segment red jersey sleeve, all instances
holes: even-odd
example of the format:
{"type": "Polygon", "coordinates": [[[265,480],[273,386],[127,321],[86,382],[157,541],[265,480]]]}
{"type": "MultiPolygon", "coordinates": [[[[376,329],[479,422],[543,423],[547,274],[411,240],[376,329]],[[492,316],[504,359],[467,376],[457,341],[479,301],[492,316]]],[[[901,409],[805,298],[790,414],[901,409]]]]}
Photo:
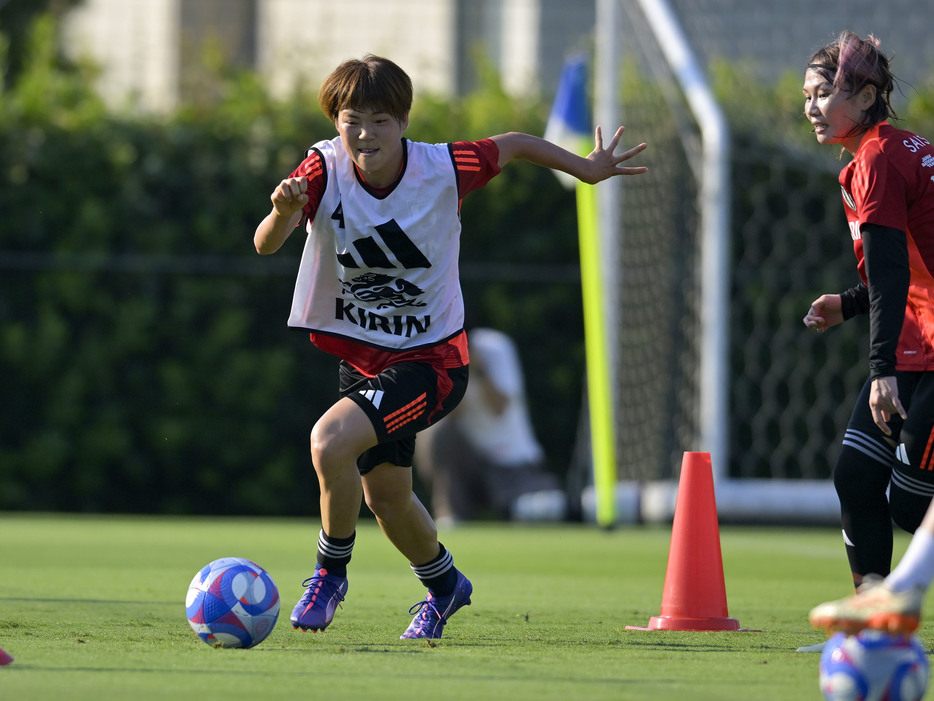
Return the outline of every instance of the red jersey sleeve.
{"type": "Polygon", "coordinates": [[[307,218],[313,220],[324,193],[327,181],[327,173],[323,159],[319,151],[311,149],[307,156],[297,168],[290,174],[289,178],[308,177],[308,187],[307,192],[309,199],[303,210],[307,218]]]}
{"type": "Polygon", "coordinates": [[[499,156],[499,150],[495,143],[489,139],[473,142],[456,142],[452,144],[452,151],[459,184],[459,192],[461,199],[472,191],[480,189],[486,185],[490,180],[501,172],[498,162],[499,156]]]}

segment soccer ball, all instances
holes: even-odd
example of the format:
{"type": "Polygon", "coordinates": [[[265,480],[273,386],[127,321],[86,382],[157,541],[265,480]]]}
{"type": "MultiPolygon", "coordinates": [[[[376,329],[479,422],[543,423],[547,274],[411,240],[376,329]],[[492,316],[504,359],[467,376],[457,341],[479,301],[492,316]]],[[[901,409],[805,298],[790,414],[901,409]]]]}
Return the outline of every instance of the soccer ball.
{"type": "Polygon", "coordinates": [[[924,696],[929,680],[929,665],[923,648],[916,637],[895,636],[879,631],[865,630],[855,635],[848,636],[841,632],[830,638],[821,656],[819,668],[821,690],[826,701],[919,701],[924,696]]]}
{"type": "Polygon", "coordinates": [[[189,586],[186,599],[186,613],[190,626],[204,642],[214,647],[233,648],[250,648],[263,641],[272,631],[277,621],[280,606],[278,589],[268,572],[255,563],[240,557],[227,557],[213,561],[201,569],[194,577],[189,586]]]}

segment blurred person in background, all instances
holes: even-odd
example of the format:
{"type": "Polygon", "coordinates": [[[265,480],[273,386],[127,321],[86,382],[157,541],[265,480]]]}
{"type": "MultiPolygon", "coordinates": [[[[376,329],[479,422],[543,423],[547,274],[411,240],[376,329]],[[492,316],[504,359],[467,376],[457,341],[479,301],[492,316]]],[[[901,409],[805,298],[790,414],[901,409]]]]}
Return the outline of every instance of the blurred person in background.
{"type": "Polygon", "coordinates": [[[556,475],[547,471],[544,452],[535,435],[527,405],[522,367],[516,346],[508,334],[489,328],[475,328],[468,332],[471,379],[461,404],[444,419],[422,433],[416,446],[415,465],[419,476],[430,489],[433,514],[437,523],[448,525],[485,516],[502,519],[548,521],[563,520],[567,514],[567,497],[556,475]]]}

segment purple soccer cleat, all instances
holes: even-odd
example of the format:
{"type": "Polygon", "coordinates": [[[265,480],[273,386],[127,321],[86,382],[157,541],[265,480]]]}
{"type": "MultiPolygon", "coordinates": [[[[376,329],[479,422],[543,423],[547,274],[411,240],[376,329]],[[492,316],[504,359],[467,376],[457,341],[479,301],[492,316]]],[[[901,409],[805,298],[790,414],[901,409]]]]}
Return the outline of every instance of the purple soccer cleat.
{"type": "Polygon", "coordinates": [[[290,617],[293,628],[305,631],[311,630],[315,632],[325,629],[332,621],[337,608],[343,600],[348,588],[348,581],[346,577],[339,577],[328,574],[326,569],[317,567],[314,576],[303,581],[302,586],[306,587],[306,591],[294,608],[290,617]]]}
{"type": "Polygon", "coordinates": [[[444,627],[448,619],[463,606],[471,603],[470,599],[473,588],[471,582],[458,570],[456,586],[450,595],[443,597],[435,597],[429,589],[426,599],[416,604],[410,608],[409,613],[415,615],[410,625],[400,638],[405,639],[419,639],[424,638],[437,639],[442,637],[444,627]]]}

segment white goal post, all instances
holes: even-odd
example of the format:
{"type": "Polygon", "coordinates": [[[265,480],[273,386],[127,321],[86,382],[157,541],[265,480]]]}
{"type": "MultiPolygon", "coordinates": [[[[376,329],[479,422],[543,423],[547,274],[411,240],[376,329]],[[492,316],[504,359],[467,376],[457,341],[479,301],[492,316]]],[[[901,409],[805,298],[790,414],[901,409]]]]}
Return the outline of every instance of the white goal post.
{"type": "MultiPolygon", "coordinates": [[[[731,255],[731,194],[730,190],[731,146],[729,125],[709,86],[704,71],[667,0],[635,0],[700,132],[700,162],[685,166],[696,178],[699,250],[699,314],[697,352],[696,428],[690,449],[711,454],[720,520],[738,522],[839,523],[839,504],[830,480],[739,478],[729,477],[730,379],[729,359],[731,255]]],[[[616,42],[631,41],[632,30],[622,24],[622,5],[630,0],[597,0],[595,94],[595,123],[606,125],[627,123],[619,108],[620,54],[616,42]]],[[[627,306],[617,312],[623,272],[616,263],[627,230],[619,221],[626,186],[600,189],[601,240],[605,246],[608,334],[611,358],[618,357],[617,343],[627,332],[627,306]]],[[[669,521],[673,517],[678,479],[622,479],[616,484],[616,523],[669,521]]],[[[581,497],[585,518],[593,520],[595,497],[590,489],[581,497]]]]}

